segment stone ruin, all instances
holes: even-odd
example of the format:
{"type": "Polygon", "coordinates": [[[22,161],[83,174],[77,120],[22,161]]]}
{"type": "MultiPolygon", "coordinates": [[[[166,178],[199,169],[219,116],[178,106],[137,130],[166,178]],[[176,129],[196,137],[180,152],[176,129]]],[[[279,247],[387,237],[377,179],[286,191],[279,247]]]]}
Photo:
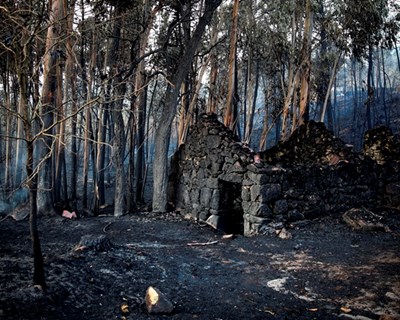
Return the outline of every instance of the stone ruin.
{"type": "Polygon", "coordinates": [[[169,191],[169,200],[185,217],[207,222],[217,228],[229,233],[240,233],[247,236],[262,233],[272,225],[278,223],[284,224],[328,215],[339,216],[348,210],[354,208],[367,208],[388,207],[400,209],[400,172],[399,139],[385,128],[379,128],[367,133],[363,153],[354,153],[352,148],[333,136],[322,123],[309,122],[299,127],[286,142],[280,143],[267,151],[256,153],[244,144],[213,115],[202,115],[197,126],[193,127],[186,143],[182,145],[172,158],[169,191]]]}

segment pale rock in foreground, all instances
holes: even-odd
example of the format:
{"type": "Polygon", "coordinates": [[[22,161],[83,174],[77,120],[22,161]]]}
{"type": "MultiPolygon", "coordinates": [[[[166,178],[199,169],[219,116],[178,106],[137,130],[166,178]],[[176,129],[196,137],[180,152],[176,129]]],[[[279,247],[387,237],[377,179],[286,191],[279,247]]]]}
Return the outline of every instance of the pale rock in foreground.
{"type": "Polygon", "coordinates": [[[283,229],[282,228],[278,234],[278,236],[280,239],[287,240],[292,239],[292,234],[284,228],[283,229]]]}
{"type": "Polygon", "coordinates": [[[147,310],[149,314],[167,314],[172,313],[173,309],[173,305],[169,299],[160,291],[156,288],[149,286],[146,292],[145,301],[147,310]]]}

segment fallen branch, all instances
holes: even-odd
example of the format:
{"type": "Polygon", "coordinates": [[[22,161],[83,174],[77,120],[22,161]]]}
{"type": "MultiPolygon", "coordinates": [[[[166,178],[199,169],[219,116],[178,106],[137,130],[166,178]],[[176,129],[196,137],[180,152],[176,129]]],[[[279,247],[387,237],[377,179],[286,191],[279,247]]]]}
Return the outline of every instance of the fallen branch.
{"type": "Polygon", "coordinates": [[[10,214],[7,214],[4,218],[0,219],[0,223],[1,222],[5,220],[9,217],[13,217],[12,216],[11,212],[10,214]]]}
{"type": "Polygon", "coordinates": [[[218,241],[211,241],[204,243],[196,242],[192,242],[187,244],[187,246],[204,246],[213,245],[218,243],[218,241]]]}
{"type": "Polygon", "coordinates": [[[107,232],[107,228],[113,223],[112,221],[110,222],[105,226],[104,225],[103,232],[106,233],[107,232]]]}
{"type": "Polygon", "coordinates": [[[82,245],[78,246],[76,246],[73,250],[74,252],[83,251],[87,249],[89,247],[82,245]]]}

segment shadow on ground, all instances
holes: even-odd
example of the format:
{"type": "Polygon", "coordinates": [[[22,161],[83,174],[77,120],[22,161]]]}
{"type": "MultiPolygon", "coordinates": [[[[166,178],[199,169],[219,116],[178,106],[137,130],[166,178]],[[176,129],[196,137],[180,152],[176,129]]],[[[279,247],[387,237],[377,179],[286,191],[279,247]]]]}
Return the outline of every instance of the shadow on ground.
{"type": "Polygon", "coordinates": [[[382,315],[400,318],[400,237],[397,229],[390,232],[355,232],[341,222],[330,218],[308,222],[299,227],[291,229],[292,239],[283,240],[271,235],[248,238],[241,236],[223,240],[223,234],[206,226],[191,223],[174,214],[162,215],[143,213],[116,218],[109,216],[68,220],[58,217],[39,219],[39,225],[45,259],[48,292],[44,293],[31,285],[32,263],[28,224],[27,220],[17,222],[9,218],[0,223],[0,319],[272,319],[379,319],[382,315]],[[156,286],[174,303],[174,312],[169,315],[152,316],[146,313],[143,300],[147,286],[156,286]],[[94,240],[94,246],[89,245],[90,239],[94,240]]]}

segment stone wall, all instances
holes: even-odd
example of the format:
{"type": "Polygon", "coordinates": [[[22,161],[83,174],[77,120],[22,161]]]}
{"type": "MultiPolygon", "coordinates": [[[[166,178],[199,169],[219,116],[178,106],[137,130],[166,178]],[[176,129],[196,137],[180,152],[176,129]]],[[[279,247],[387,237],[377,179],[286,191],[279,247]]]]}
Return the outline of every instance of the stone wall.
{"type": "Polygon", "coordinates": [[[241,205],[241,191],[244,174],[247,170],[247,165],[253,161],[253,155],[250,149],[243,146],[235,135],[218,121],[216,115],[202,115],[198,126],[192,128],[186,144],[181,146],[172,161],[172,173],[170,177],[169,197],[176,209],[186,216],[198,220],[206,221],[211,215],[217,219],[213,222],[219,227],[234,232],[242,232],[243,211],[241,205]]]}
{"type": "Polygon", "coordinates": [[[377,163],[382,164],[398,161],[400,160],[400,137],[393,134],[389,128],[381,126],[368,131],[367,131],[364,138],[364,146],[363,144],[364,153],[376,161],[377,163]]]}
{"type": "Polygon", "coordinates": [[[375,208],[387,205],[394,206],[400,206],[399,192],[394,190],[399,180],[399,167],[396,172],[392,171],[388,178],[385,168],[380,168],[372,163],[362,164],[347,163],[343,162],[335,166],[323,165],[297,165],[281,167],[281,166],[266,165],[258,167],[249,164],[248,170],[245,174],[242,189],[242,203],[245,214],[244,220],[245,222],[244,231],[246,235],[259,233],[263,226],[268,225],[271,221],[276,222],[288,223],[305,219],[312,219],[326,215],[340,217],[343,213],[352,208],[375,208]]]}
{"type": "Polygon", "coordinates": [[[391,206],[400,208],[399,182],[400,178],[400,164],[395,161],[379,164],[369,157],[351,152],[351,148],[335,137],[320,123],[310,122],[300,127],[288,141],[284,142],[265,152],[257,154],[241,143],[235,135],[220,123],[214,115],[203,115],[198,125],[193,127],[186,144],[181,147],[172,160],[172,173],[170,179],[170,200],[174,205],[176,210],[188,217],[196,220],[207,221],[214,226],[228,232],[241,233],[248,235],[260,233],[272,223],[280,222],[285,223],[328,215],[342,215],[346,210],[356,207],[374,208],[381,206],[391,206]]]}

